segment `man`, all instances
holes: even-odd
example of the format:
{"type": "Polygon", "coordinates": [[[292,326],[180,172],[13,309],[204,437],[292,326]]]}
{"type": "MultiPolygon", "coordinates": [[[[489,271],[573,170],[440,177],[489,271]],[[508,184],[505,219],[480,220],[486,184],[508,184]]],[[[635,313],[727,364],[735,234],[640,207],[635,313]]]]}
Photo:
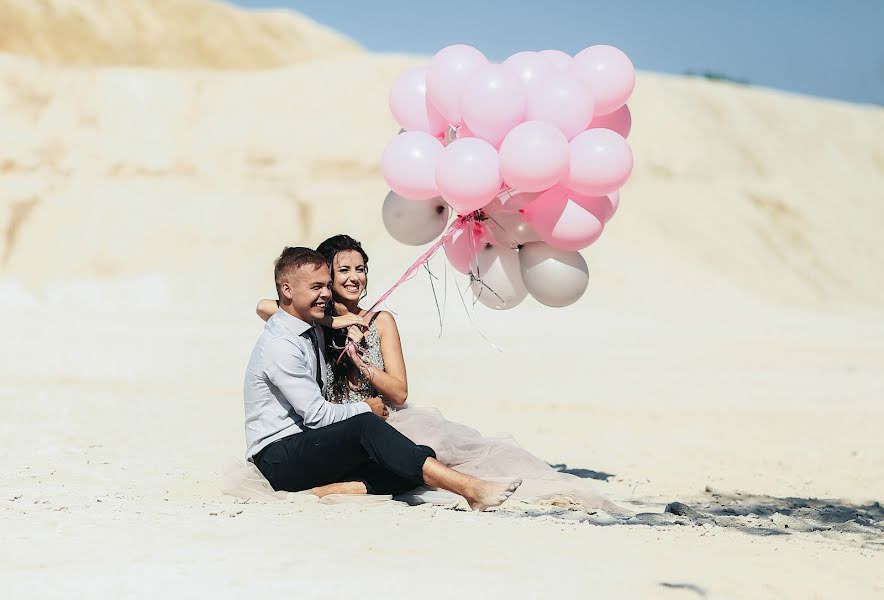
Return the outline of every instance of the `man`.
{"type": "Polygon", "coordinates": [[[244,392],[247,459],[253,461],[276,490],[298,491],[309,490],[320,496],[331,493],[397,494],[424,485],[446,489],[465,497],[472,508],[480,510],[500,504],[521,484],[520,480],[501,483],[483,481],[454,471],[438,462],[431,448],[415,444],[386,423],[387,410],[380,398],[349,404],[335,404],[325,401],[322,392],[325,381],[322,329],[315,323],[325,315],[326,304],[331,300],[331,279],[329,269],[323,256],[307,247],[285,248],[275,264],[275,277],[280,309],[267,323],[252,352],[245,378],[244,392]]]}

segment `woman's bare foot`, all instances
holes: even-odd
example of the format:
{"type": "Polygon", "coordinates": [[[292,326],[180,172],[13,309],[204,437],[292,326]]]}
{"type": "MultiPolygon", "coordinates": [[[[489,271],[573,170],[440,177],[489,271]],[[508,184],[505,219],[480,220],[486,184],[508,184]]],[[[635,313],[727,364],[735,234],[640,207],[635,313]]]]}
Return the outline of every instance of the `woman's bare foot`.
{"type": "Polygon", "coordinates": [[[482,511],[490,507],[498,506],[508,499],[522,483],[521,479],[515,479],[508,482],[491,482],[482,480],[478,480],[468,491],[464,496],[472,510],[482,511]]]}
{"type": "Polygon", "coordinates": [[[334,483],[309,489],[307,493],[318,496],[320,498],[332,494],[367,494],[367,489],[365,485],[362,481],[353,481],[347,482],[334,483]]]}
{"type": "Polygon", "coordinates": [[[478,479],[454,470],[444,465],[435,458],[431,457],[426,459],[423,466],[423,477],[425,485],[450,491],[462,496],[466,499],[472,509],[481,511],[487,508],[500,505],[513,494],[513,492],[522,484],[522,479],[514,479],[504,482],[492,482],[478,479]]]}

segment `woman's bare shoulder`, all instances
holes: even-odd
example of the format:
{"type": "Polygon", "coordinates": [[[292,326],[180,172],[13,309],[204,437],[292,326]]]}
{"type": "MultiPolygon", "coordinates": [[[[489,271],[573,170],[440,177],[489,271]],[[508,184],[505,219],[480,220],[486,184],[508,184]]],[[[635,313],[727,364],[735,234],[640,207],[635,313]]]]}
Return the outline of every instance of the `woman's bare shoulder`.
{"type": "Polygon", "coordinates": [[[396,323],[394,315],[388,311],[381,311],[373,318],[380,332],[391,330],[392,328],[396,328],[396,323]]]}

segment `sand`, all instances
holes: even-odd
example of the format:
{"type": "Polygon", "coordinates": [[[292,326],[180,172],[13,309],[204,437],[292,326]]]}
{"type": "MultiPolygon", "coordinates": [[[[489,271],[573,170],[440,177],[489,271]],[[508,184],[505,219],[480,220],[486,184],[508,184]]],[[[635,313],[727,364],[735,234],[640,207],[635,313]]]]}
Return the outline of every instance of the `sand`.
{"type": "MultiPolygon", "coordinates": [[[[421,250],[398,245],[382,229],[379,151],[396,129],[386,111],[386,90],[397,72],[426,58],[373,54],[294,16],[310,50],[294,52],[281,67],[278,48],[255,50],[249,64],[231,64],[220,51],[130,62],[117,43],[88,55],[70,50],[93,33],[35,29],[0,59],[0,483],[3,533],[0,572],[5,597],[260,597],[278,593],[303,597],[672,597],[880,597],[884,591],[884,438],[884,242],[884,110],[728,84],[641,73],[633,102],[636,171],[603,238],[585,253],[592,274],[588,295],[568,310],[547,309],[530,300],[508,313],[464,306],[456,290],[466,287],[439,258],[431,263],[445,312],[441,328],[427,275],[409,282],[393,298],[409,369],[411,399],[488,433],[509,432],[536,455],[584,475],[604,494],[645,514],[623,525],[578,510],[517,505],[481,515],[439,506],[321,504],[303,497],[281,502],[246,502],[220,493],[222,471],[243,452],[241,381],[247,356],[262,326],[252,312],[257,298],[272,296],[271,263],[283,244],[314,244],[341,230],[362,239],[371,256],[370,295],[377,297],[421,250]]],[[[193,0],[191,10],[247,21],[248,14],[193,0]]],[[[7,23],[25,23],[20,2],[6,2],[7,23]]],[[[99,1],[52,3],[101,14],[99,1]]],[[[243,36],[258,49],[269,37],[259,29],[243,36]]]]}

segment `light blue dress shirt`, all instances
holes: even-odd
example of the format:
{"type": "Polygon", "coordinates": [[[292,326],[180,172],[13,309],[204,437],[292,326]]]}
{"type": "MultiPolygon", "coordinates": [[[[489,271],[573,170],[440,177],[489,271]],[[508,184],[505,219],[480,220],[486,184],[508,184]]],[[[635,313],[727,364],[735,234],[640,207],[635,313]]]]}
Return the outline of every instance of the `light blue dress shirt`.
{"type": "Polygon", "coordinates": [[[313,326],[321,349],[324,343],[323,328],[306,323],[281,309],[269,319],[252,352],[245,377],[244,390],[246,457],[249,461],[261,450],[273,442],[308,429],[316,429],[372,410],[365,402],[346,404],[335,404],[326,401],[316,379],[317,368],[323,382],[327,381],[325,361],[320,351],[318,364],[311,340],[303,334],[313,326]]]}

